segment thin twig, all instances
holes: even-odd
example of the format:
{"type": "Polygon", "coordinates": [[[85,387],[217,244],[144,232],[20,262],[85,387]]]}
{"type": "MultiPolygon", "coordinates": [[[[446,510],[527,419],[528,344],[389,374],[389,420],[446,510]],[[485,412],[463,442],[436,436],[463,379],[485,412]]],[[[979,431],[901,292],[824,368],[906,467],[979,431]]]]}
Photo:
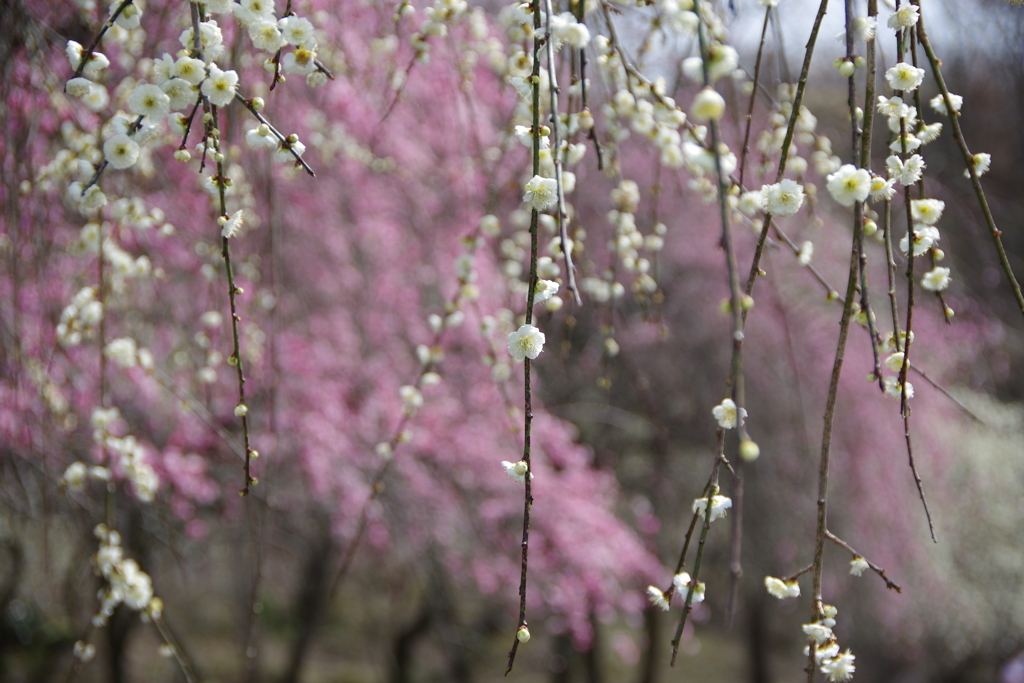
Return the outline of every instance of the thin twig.
{"type": "MultiPolygon", "coordinates": [[[[568,224],[568,217],[565,206],[565,197],[562,173],[563,157],[561,146],[561,138],[558,101],[559,88],[557,84],[553,44],[550,25],[552,13],[551,0],[546,0],[546,35],[547,71],[549,76],[550,120],[553,139],[551,153],[555,169],[557,204],[557,225],[567,276],[567,288],[577,306],[582,304],[575,277],[575,267],[573,263],[567,230],[568,224]]],[[[533,130],[534,137],[539,136],[539,130],[533,130]]]]}
{"type": "Polygon", "coordinates": [[[122,1],[104,24],[89,47],[82,52],[80,62],[74,73],[73,78],[77,78],[81,76],[88,63],[91,59],[94,52],[105,34],[114,24],[121,14],[135,0],[122,0],[122,1]]]}
{"type": "Polygon", "coordinates": [[[753,79],[753,86],[750,97],[746,119],[739,171],[739,185],[743,185],[746,158],[749,151],[749,141],[752,125],[753,112],[759,83],[763,52],[766,40],[766,34],[772,8],[769,4],[766,8],[764,22],[762,28],[759,47],[756,58],[753,79]]]}
{"type": "MultiPolygon", "coordinates": [[[[532,493],[531,435],[532,425],[531,359],[524,358],[524,400],[525,406],[523,460],[527,466],[524,476],[524,504],[519,595],[520,599],[518,623],[509,654],[505,677],[511,672],[520,641],[519,637],[520,629],[526,628],[526,605],[530,514],[533,500],[532,493]]],[[[534,22],[533,68],[532,75],[532,154],[533,176],[538,175],[540,170],[540,90],[539,86],[540,52],[542,45],[540,15],[540,0],[532,0],[531,6],[534,22]]],[[[526,325],[532,324],[537,280],[538,242],[538,210],[534,207],[531,211],[531,257],[529,283],[526,304],[526,325]]]]}
{"type": "Polygon", "coordinates": [[[886,584],[887,589],[894,590],[898,593],[902,593],[902,588],[886,576],[884,569],[869,560],[862,554],[853,549],[851,546],[828,530],[826,530],[826,534],[827,538],[848,551],[853,557],[862,559],[867,563],[869,568],[880,576],[886,584]]]}
{"type": "Polygon", "coordinates": [[[1013,292],[1020,310],[1024,315],[1024,294],[1013,272],[1001,240],[1001,232],[997,227],[989,206],[978,175],[974,167],[972,156],[966,144],[959,123],[959,113],[955,109],[940,69],[941,62],[937,58],[932,48],[923,24],[923,19],[920,15],[920,0],[910,0],[919,10],[919,17],[916,28],[919,41],[924,49],[933,72],[936,82],[945,102],[953,135],[962,154],[974,190],[977,197],[1001,265],[1013,292]]]}
{"type": "Polygon", "coordinates": [[[289,140],[273,126],[269,122],[255,107],[251,98],[246,98],[236,91],[235,99],[243,104],[250,113],[262,124],[267,125],[269,129],[274,136],[281,143],[282,147],[289,151],[296,160],[297,164],[301,165],[310,176],[315,177],[315,173],[302,157],[295,149],[289,140]]]}
{"type": "MultiPolygon", "coordinates": [[[[781,150],[779,164],[776,175],[776,184],[783,179],[788,158],[789,149],[793,139],[811,64],[814,49],[822,21],[827,10],[828,0],[821,0],[806,48],[804,59],[793,101],[791,114],[781,150]]],[[[757,276],[760,271],[759,263],[768,233],[773,222],[771,213],[766,213],[763,227],[756,246],[746,287],[746,292],[748,296],[752,293],[757,276]]]]}
{"type": "MultiPolygon", "coordinates": [[[[829,474],[832,435],[839,384],[843,366],[852,310],[857,287],[859,256],[858,244],[863,230],[862,222],[855,220],[846,292],[840,323],[840,329],[825,409],[818,477],[817,517],[813,563],[812,605],[810,621],[814,622],[822,617],[822,580],[824,565],[824,543],[826,539],[829,474]]],[[[852,0],[846,0],[847,51],[848,55],[852,52],[852,0]]],[[[808,683],[814,683],[816,645],[812,640],[810,645],[807,671],[808,683]]],[[[861,203],[855,201],[855,207],[861,203]]]]}

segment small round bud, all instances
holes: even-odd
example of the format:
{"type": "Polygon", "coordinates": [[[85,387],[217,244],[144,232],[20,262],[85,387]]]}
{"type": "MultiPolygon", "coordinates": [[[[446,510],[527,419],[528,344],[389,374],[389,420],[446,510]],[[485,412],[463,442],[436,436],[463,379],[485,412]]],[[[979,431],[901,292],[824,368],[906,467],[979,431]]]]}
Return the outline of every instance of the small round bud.
{"type": "Polygon", "coordinates": [[[759,446],[752,440],[748,438],[742,440],[739,449],[740,457],[746,462],[751,462],[755,460],[759,457],[760,453],[759,446]]]}
{"type": "Polygon", "coordinates": [[[254,449],[250,449],[248,452],[250,458],[253,459],[259,458],[260,454],[259,451],[258,451],[254,449]]]}
{"type": "Polygon", "coordinates": [[[243,417],[247,414],[248,410],[247,406],[244,404],[239,404],[235,406],[234,411],[235,416],[239,417],[243,417]]]}
{"type": "Polygon", "coordinates": [[[853,76],[856,72],[856,67],[854,63],[849,61],[843,61],[839,67],[839,71],[843,76],[848,78],[853,76]]]}
{"type": "Polygon", "coordinates": [[[594,119],[589,109],[584,109],[579,115],[578,120],[580,128],[584,130],[590,130],[594,124],[594,119]]]}
{"type": "Polygon", "coordinates": [[[526,625],[523,625],[518,629],[516,638],[517,637],[518,641],[525,644],[530,641],[531,635],[526,625]]]}
{"type": "Polygon", "coordinates": [[[174,152],[174,160],[184,163],[190,161],[191,155],[188,150],[183,149],[179,149],[174,152]]]}
{"type": "Polygon", "coordinates": [[[741,307],[743,311],[750,311],[754,306],[754,299],[750,295],[744,294],[741,301],[741,307]]]}
{"type": "Polygon", "coordinates": [[[950,318],[954,317],[955,313],[953,309],[951,307],[947,306],[946,306],[944,310],[944,313],[946,318],[950,318]]]}
{"type": "Polygon", "coordinates": [[[254,97],[251,102],[253,108],[257,111],[262,110],[265,106],[265,100],[261,97],[254,97]]]}
{"type": "Polygon", "coordinates": [[[213,159],[215,163],[222,163],[224,160],[224,154],[220,152],[215,152],[212,156],[213,159]]]}
{"type": "Polygon", "coordinates": [[[299,138],[297,134],[292,134],[287,137],[287,142],[290,144],[294,144],[298,142],[299,142],[299,138]]]}
{"type": "Polygon", "coordinates": [[[222,216],[217,217],[217,223],[219,227],[222,227],[226,224],[229,219],[227,216],[222,216]]]}
{"type": "Polygon", "coordinates": [[[877,224],[872,219],[868,219],[864,221],[863,230],[864,235],[869,237],[875,235],[878,230],[877,224]]]}
{"type": "Polygon", "coordinates": [[[932,248],[932,254],[936,262],[944,260],[945,255],[943,250],[938,248],[932,248]]]}

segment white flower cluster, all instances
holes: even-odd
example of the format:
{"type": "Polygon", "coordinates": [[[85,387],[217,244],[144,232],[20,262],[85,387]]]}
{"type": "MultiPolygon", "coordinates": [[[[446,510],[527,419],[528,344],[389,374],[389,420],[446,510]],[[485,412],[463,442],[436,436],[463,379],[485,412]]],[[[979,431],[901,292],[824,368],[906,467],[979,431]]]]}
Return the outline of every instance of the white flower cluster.
{"type": "Polygon", "coordinates": [[[96,292],[92,287],[84,287],[74,296],[71,303],[66,306],[62,312],[56,331],[58,343],[64,348],[73,347],[79,345],[85,336],[92,334],[103,318],[103,307],[101,303],[95,300],[96,292]]]}
{"type": "Polygon", "coordinates": [[[118,437],[111,433],[110,428],[121,417],[118,408],[94,408],[91,417],[94,441],[109,451],[116,458],[121,475],[131,483],[138,500],[147,503],[153,502],[156,490],[159,485],[159,478],[154,469],[146,461],[145,450],[133,435],[118,437]]]}
{"type": "MultiPolygon", "coordinates": [[[[659,223],[653,227],[652,234],[644,235],[638,228],[635,215],[640,203],[640,191],[636,181],[623,180],[609,193],[615,208],[607,214],[608,221],[614,228],[614,236],[608,247],[616,256],[625,272],[636,274],[629,288],[639,298],[647,297],[657,291],[658,286],[652,275],[654,256],[664,247],[664,236],[667,231],[665,224],[659,223]]],[[[597,302],[606,302],[611,298],[618,298],[625,290],[617,283],[608,283],[595,278],[589,278],[581,285],[597,302]]],[[[608,276],[614,278],[614,274],[609,271],[608,276]]]]}
{"type": "Polygon", "coordinates": [[[911,153],[923,146],[938,139],[943,127],[941,122],[927,124],[919,120],[919,113],[916,106],[907,104],[898,96],[887,98],[883,96],[878,96],[877,109],[879,113],[887,117],[889,130],[897,136],[890,145],[890,149],[894,154],[911,153]],[[906,135],[902,136],[900,131],[905,131],[906,135]]]}
{"type": "Polygon", "coordinates": [[[673,590],[667,594],[657,587],[652,585],[648,586],[647,591],[648,600],[656,607],[664,611],[669,611],[672,594],[678,594],[685,604],[688,597],[692,605],[705,601],[706,591],[705,583],[701,581],[694,582],[689,573],[684,571],[673,576],[673,590]],[[692,598],[689,597],[692,591],[692,598]]]}
{"type": "Polygon", "coordinates": [[[90,467],[81,462],[73,462],[65,471],[61,479],[61,485],[73,491],[81,491],[84,487],[86,482],[89,478],[101,481],[109,481],[111,478],[111,473],[109,469],[96,466],[90,467]]]}
{"type": "MultiPolygon", "coordinates": [[[[841,653],[837,639],[831,628],[835,627],[836,607],[829,605],[823,605],[824,618],[816,622],[802,625],[803,631],[812,644],[815,650],[815,659],[820,671],[828,676],[828,680],[832,682],[840,682],[849,680],[855,671],[854,661],[855,657],[848,649],[841,653]]],[[[810,645],[805,653],[809,654],[810,645]]]]}
{"type": "Polygon", "coordinates": [[[673,576],[673,586],[685,603],[692,591],[691,605],[703,602],[705,598],[706,590],[705,582],[701,581],[694,582],[689,574],[684,571],[673,576]]]}
{"type": "Polygon", "coordinates": [[[100,627],[105,625],[117,606],[123,603],[132,610],[143,612],[148,616],[157,617],[161,609],[161,601],[154,597],[151,578],[141,570],[135,561],[125,557],[118,532],[108,529],[103,523],[95,526],[94,533],[101,545],[93,560],[97,573],[105,579],[108,584],[99,591],[100,609],[93,619],[93,626],[100,627]]]}

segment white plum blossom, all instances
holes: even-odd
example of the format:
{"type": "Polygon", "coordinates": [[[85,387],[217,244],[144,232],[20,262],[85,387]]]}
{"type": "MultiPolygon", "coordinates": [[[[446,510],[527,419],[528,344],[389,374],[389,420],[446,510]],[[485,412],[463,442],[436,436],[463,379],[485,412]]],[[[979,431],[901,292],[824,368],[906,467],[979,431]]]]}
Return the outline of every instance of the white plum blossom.
{"type": "Polygon", "coordinates": [[[868,562],[862,556],[856,556],[851,560],[850,567],[850,575],[857,576],[861,576],[864,571],[869,568],[868,562]]]}
{"type": "MultiPolygon", "coordinates": [[[[877,26],[877,20],[873,17],[862,17],[858,16],[853,18],[851,24],[851,28],[856,42],[867,42],[875,37],[877,26]]],[[[841,34],[845,37],[845,33],[841,34]]]]}
{"type": "Polygon", "coordinates": [[[220,107],[227,106],[234,98],[238,80],[237,74],[234,70],[223,71],[215,64],[211,64],[209,68],[209,75],[203,82],[201,88],[202,93],[208,98],[211,104],[220,107]]]}
{"type": "Polygon", "coordinates": [[[184,109],[195,102],[196,98],[196,90],[194,86],[187,81],[181,78],[173,78],[163,82],[160,87],[163,93],[167,96],[170,110],[176,111],[184,109]]]}
{"type": "Polygon", "coordinates": [[[138,144],[127,135],[122,133],[114,136],[109,139],[104,143],[103,148],[104,157],[111,167],[119,170],[128,168],[135,164],[139,157],[140,151],[138,144]]]}
{"type": "Polygon", "coordinates": [[[761,193],[761,205],[767,212],[780,217],[788,217],[797,213],[802,205],[804,197],[803,187],[795,181],[790,179],[785,179],[777,183],[763,186],[761,193]]]}
{"type": "Polygon", "coordinates": [[[885,77],[892,89],[896,91],[912,91],[917,89],[923,81],[925,70],[903,62],[901,62],[886,71],[885,77]]]}
{"type": "Polygon", "coordinates": [[[889,178],[896,180],[905,186],[913,185],[919,181],[926,165],[922,158],[919,154],[915,154],[910,157],[905,162],[895,155],[889,156],[886,161],[887,170],[889,178]]]}
{"type": "MultiPolygon", "coordinates": [[[[139,27],[142,12],[140,8],[134,4],[128,4],[121,11],[114,23],[121,28],[129,30],[139,27]]],[[[109,15],[112,16],[121,3],[116,1],[109,6],[109,15]]]]}
{"type": "Polygon", "coordinates": [[[275,7],[274,0],[241,0],[241,2],[232,5],[231,9],[235,17],[243,26],[247,26],[254,22],[262,20],[274,21],[276,12],[275,7]]]}
{"type": "Polygon", "coordinates": [[[559,284],[550,280],[538,279],[535,287],[534,304],[542,303],[551,299],[559,290],[559,284]]]}
{"type": "Polygon", "coordinates": [[[106,344],[104,348],[104,356],[112,360],[123,368],[128,368],[136,366],[137,362],[137,346],[135,340],[129,337],[115,339],[106,344]]]}
{"type": "MultiPolygon", "coordinates": [[[[937,228],[931,226],[919,225],[914,225],[914,243],[913,256],[920,256],[927,252],[940,238],[940,234],[937,228]]],[[[910,237],[910,232],[900,240],[900,248],[904,254],[908,253],[910,237]]]]}
{"type": "Polygon", "coordinates": [[[873,201],[884,200],[891,200],[895,194],[895,179],[886,180],[885,178],[878,176],[873,176],[871,185],[870,196],[873,201]]]}
{"type": "Polygon", "coordinates": [[[68,80],[65,86],[65,91],[69,96],[79,98],[85,96],[93,85],[91,81],[83,77],[78,77],[68,80]]]}
{"type": "MultiPolygon", "coordinates": [[[[977,153],[973,155],[971,160],[974,172],[976,177],[980,177],[986,173],[989,169],[991,164],[991,155],[987,153],[977,153]]],[[[970,178],[970,171],[966,168],[964,171],[964,176],[970,178]]]]}
{"type": "MultiPolygon", "coordinates": [[[[885,377],[884,384],[884,391],[885,395],[891,398],[902,398],[903,387],[897,377],[885,377]]],[[[908,399],[914,398],[914,389],[912,383],[906,382],[906,394],[908,399]]]]}
{"type": "Polygon", "coordinates": [[[590,33],[586,25],[579,23],[571,12],[564,12],[550,18],[550,24],[553,37],[553,44],[556,49],[564,42],[576,49],[584,48],[590,41],[590,33]]]}
{"type": "Polygon", "coordinates": [[[799,597],[800,593],[799,583],[794,580],[788,582],[771,576],[766,576],[764,582],[766,588],[769,594],[778,599],[783,599],[799,597]]]}
{"type": "Polygon", "coordinates": [[[404,385],[400,388],[399,393],[403,403],[404,412],[408,415],[412,414],[423,405],[424,401],[422,394],[415,386],[409,385],[404,385]]]}
{"type": "Polygon", "coordinates": [[[109,95],[107,89],[101,85],[93,83],[88,92],[81,97],[83,103],[89,110],[97,113],[103,111],[107,106],[109,102],[109,95]]]}
{"type": "Polygon", "coordinates": [[[895,96],[888,98],[882,96],[878,96],[877,111],[882,115],[892,119],[899,119],[907,117],[910,111],[910,107],[906,105],[901,97],[895,96]]]}
{"type": "Polygon", "coordinates": [[[190,57],[186,54],[181,56],[174,62],[173,67],[168,74],[169,77],[178,78],[185,80],[194,86],[198,86],[202,82],[206,75],[205,70],[205,65],[202,60],[190,57]]]}
{"type": "MultiPolygon", "coordinates": [[[[524,459],[514,463],[507,461],[502,461],[502,466],[507,476],[516,483],[525,484],[526,478],[526,474],[530,470],[524,459]]],[[[533,473],[530,471],[530,478],[533,479],[533,473]]]]}
{"type": "Polygon", "coordinates": [[[148,117],[153,120],[158,121],[168,114],[170,109],[170,98],[159,86],[147,83],[141,83],[134,88],[128,98],[129,107],[135,114],[148,117]]]}
{"type": "Polygon", "coordinates": [[[282,65],[286,73],[293,73],[299,75],[309,75],[316,71],[316,52],[312,50],[304,48],[297,48],[297,49],[284,55],[282,59],[282,65]]]}
{"type": "Polygon", "coordinates": [[[670,606],[669,601],[664,592],[655,586],[649,585],[647,589],[648,600],[656,607],[667,612],[670,606]]]}
{"type": "MultiPolygon", "coordinates": [[[[528,147],[532,147],[534,138],[533,133],[533,129],[529,126],[517,125],[514,129],[514,133],[518,140],[524,145],[528,147]]],[[[547,136],[546,135],[539,137],[539,147],[541,150],[550,148],[550,142],[547,136]]]]}
{"type": "MultiPolygon", "coordinates": [[[[948,109],[946,105],[945,97],[940,93],[929,100],[930,106],[937,112],[943,115],[948,115],[948,109]]],[[[949,97],[955,112],[959,112],[962,106],[963,100],[962,96],[950,93],[949,97]]]]}
{"type": "MultiPolygon", "coordinates": [[[[200,45],[203,60],[210,62],[218,57],[224,49],[222,32],[215,19],[200,23],[200,45]]],[[[194,46],[194,35],[193,28],[189,27],[183,31],[178,40],[186,50],[192,50],[194,46]]]]}
{"type": "Polygon", "coordinates": [[[532,360],[537,358],[543,349],[545,341],[545,335],[536,327],[525,323],[516,331],[509,334],[507,342],[510,355],[517,361],[522,361],[527,358],[532,360]]]}
{"type": "Polygon", "coordinates": [[[298,16],[292,15],[279,20],[278,25],[285,40],[289,43],[296,46],[303,46],[312,47],[316,44],[313,38],[313,26],[309,20],[298,16]]]}
{"type": "Polygon", "coordinates": [[[800,249],[798,256],[798,262],[803,266],[809,266],[813,257],[814,247],[813,243],[808,240],[802,243],[800,249]]]}
{"type": "Polygon", "coordinates": [[[244,217],[243,210],[240,209],[232,214],[231,216],[223,220],[222,230],[221,231],[222,237],[229,239],[236,236],[244,223],[244,217]]]}
{"type": "Polygon", "coordinates": [[[530,203],[533,208],[538,211],[542,211],[556,204],[558,200],[557,195],[557,184],[555,179],[543,177],[539,175],[535,175],[526,185],[523,201],[530,203]]]}
{"type": "Polygon", "coordinates": [[[248,24],[248,32],[254,46],[258,49],[268,52],[273,53],[288,44],[276,22],[261,19],[248,24]]]}
{"type": "Polygon", "coordinates": [[[809,624],[804,624],[802,628],[808,639],[818,645],[822,645],[832,638],[832,631],[830,627],[821,622],[817,622],[809,624]]]}
{"type": "Polygon", "coordinates": [[[852,676],[855,670],[854,661],[855,657],[848,648],[846,651],[833,657],[823,660],[820,664],[820,670],[827,675],[830,682],[840,682],[849,680],[852,676]]]}
{"type": "Polygon", "coordinates": [[[872,185],[870,173],[864,169],[859,169],[851,164],[845,164],[838,171],[828,176],[827,181],[827,187],[830,193],[837,202],[844,206],[851,206],[856,202],[864,202],[870,193],[872,185]]]}
{"type": "Polygon", "coordinates": [[[911,207],[913,220],[918,223],[925,225],[934,225],[941,217],[945,205],[943,201],[935,199],[918,199],[916,200],[911,200],[911,207]]]}
{"type": "Polygon", "coordinates": [[[884,363],[889,369],[897,372],[901,370],[904,362],[905,354],[902,352],[895,352],[888,356],[884,363]]]}
{"type": "MultiPolygon", "coordinates": [[[[679,594],[685,602],[688,595],[691,591],[691,584],[693,581],[687,572],[682,572],[673,576],[673,584],[679,594]]],[[[698,580],[692,590],[691,604],[701,603],[705,600],[706,588],[705,583],[698,580]]]]}
{"type": "MultiPolygon", "coordinates": [[[[734,401],[727,397],[724,401],[713,409],[713,415],[723,429],[734,429],[737,425],[737,407],[734,401]]],[[[747,415],[747,411],[741,408],[739,411],[739,423],[741,426],[747,415]]]]}
{"type": "Polygon", "coordinates": [[[908,2],[901,7],[894,14],[890,16],[887,23],[888,27],[898,31],[915,25],[919,18],[919,12],[918,7],[908,2]]]}
{"type": "Polygon", "coordinates": [[[74,462],[66,470],[62,478],[62,484],[73,490],[77,491],[82,489],[88,474],[88,469],[86,465],[80,462],[74,462]]]}
{"type": "Polygon", "coordinates": [[[719,119],[724,113],[726,104],[724,98],[717,92],[710,88],[704,88],[697,95],[691,107],[690,114],[694,119],[702,121],[719,119]]]}
{"type": "Polygon", "coordinates": [[[245,138],[249,145],[255,148],[265,148],[270,149],[278,147],[279,141],[272,133],[270,127],[266,124],[261,124],[256,128],[251,129],[246,133],[245,138]]]}
{"type": "MultiPolygon", "coordinates": [[[[715,494],[711,500],[711,511],[710,522],[715,521],[718,517],[722,517],[726,516],[726,510],[732,507],[732,500],[728,497],[715,494]]],[[[707,497],[701,497],[694,500],[692,508],[693,512],[698,514],[703,518],[705,517],[707,505],[707,497]]]]}
{"type": "Polygon", "coordinates": [[[930,291],[938,292],[947,288],[950,282],[950,268],[937,267],[925,274],[921,282],[922,287],[930,291]]]}

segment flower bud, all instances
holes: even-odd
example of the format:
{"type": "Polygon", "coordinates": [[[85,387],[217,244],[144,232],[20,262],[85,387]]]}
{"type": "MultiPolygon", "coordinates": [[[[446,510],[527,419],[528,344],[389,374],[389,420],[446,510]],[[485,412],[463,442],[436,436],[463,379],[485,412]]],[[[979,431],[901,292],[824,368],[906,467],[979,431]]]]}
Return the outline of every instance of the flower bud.
{"type": "Polygon", "coordinates": [[[759,446],[752,440],[748,438],[742,440],[739,449],[740,457],[746,462],[751,462],[755,460],[759,457],[760,453],[759,446]]]}

